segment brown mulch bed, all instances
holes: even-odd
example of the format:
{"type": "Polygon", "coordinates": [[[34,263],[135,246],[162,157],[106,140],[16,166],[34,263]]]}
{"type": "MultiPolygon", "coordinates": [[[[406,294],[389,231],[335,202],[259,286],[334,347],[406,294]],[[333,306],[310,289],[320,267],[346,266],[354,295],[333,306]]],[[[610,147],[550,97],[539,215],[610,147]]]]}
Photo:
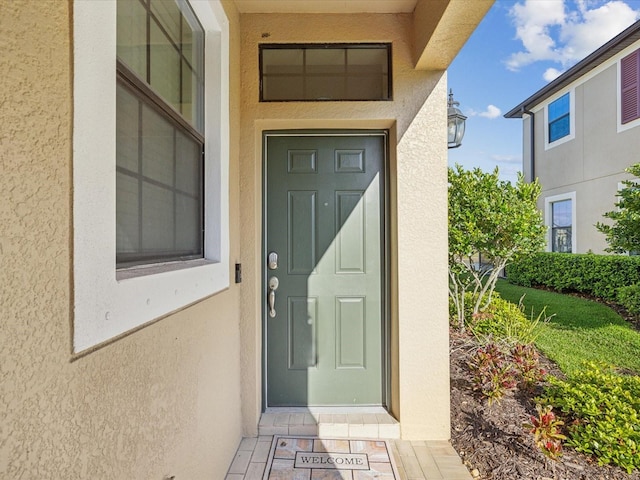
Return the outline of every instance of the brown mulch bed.
{"type": "MultiPolygon", "coordinates": [[[[528,395],[518,393],[512,394],[489,406],[486,399],[478,398],[472,390],[472,376],[467,364],[470,352],[477,346],[473,337],[451,330],[451,399],[452,443],[471,472],[478,474],[475,478],[482,480],[512,480],[519,479],[542,480],[640,480],[640,471],[630,475],[618,467],[599,466],[595,460],[566,447],[559,461],[548,460],[536,447],[530,434],[525,431],[522,425],[535,413],[535,404],[528,395]]],[[[542,367],[552,374],[561,376],[560,372],[553,363],[541,355],[542,367]]]]}

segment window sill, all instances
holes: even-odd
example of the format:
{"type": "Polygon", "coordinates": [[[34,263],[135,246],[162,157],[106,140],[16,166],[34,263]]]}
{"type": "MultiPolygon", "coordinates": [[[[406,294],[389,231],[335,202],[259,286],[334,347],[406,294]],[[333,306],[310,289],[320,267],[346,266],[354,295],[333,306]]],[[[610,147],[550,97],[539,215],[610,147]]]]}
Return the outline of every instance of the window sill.
{"type": "Polygon", "coordinates": [[[216,262],[205,259],[195,259],[196,260],[166,262],[147,265],[139,265],[132,267],[117,269],[116,272],[116,279],[118,282],[130,279],[180,270],[216,264],[216,262]]]}

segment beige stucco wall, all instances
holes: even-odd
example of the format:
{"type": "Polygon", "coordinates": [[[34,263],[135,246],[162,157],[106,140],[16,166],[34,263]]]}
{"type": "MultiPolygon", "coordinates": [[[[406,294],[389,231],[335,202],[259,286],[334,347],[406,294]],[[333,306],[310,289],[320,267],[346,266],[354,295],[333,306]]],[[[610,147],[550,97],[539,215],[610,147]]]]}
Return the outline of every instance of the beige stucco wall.
{"type": "MultiPolygon", "coordinates": [[[[576,253],[594,252],[602,254],[607,246],[605,238],[594,226],[596,222],[604,221],[603,214],[615,208],[616,193],[622,180],[632,178],[623,170],[638,161],[637,153],[640,149],[640,138],[637,127],[618,132],[617,125],[618,108],[617,87],[618,82],[617,67],[614,59],[586,78],[572,85],[575,91],[575,139],[546,150],[544,142],[545,117],[543,106],[535,109],[536,163],[535,172],[542,186],[542,192],[538,204],[543,213],[545,209],[545,198],[572,192],[576,195],[576,253]]],[[[524,154],[524,170],[528,179],[531,175],[530,158],[530,117],[523,122],[524,154]]]]}
{"type": "Polygon", "coordinates": [[[390,164],[391,181],[392,263],[393,316],[392,361],[392,410],[400,418],[403,437],[408,438],[449,438],[448,314],[447,309],[446,158],[446,75],[442,72],[414,71],[412,55],[412,16],[408,14],[326,15],[243,14],[241,18],[242,96],[240,154],[240,190],[243,206],[241,230],[243,263],[248,280],[242,291],[242,360],[244,429],[246,434],[255,434],[261,406],[262,364],[261,277],[262,134],[263,130],[307,128],[340,128],[389,129],[392,142],[390,164]],[[305,102],[259,103],[258,46],[260,42],[278,43],[309,42],[393,42],[393,102],[305,102]]]}
{"type": "MultiPolygon", "coordinates": [[[[72,116],[71,0],[0,0],[0,32],[2,39],[0,109],[1,166],[0,181],[0,439],[0,479],[163,479],[165,475],[175,475],[177,479],[218,479],[224,476],[241,436],[240,375],[239,287],[232,285],[230,289],[75,360],[71,354],[72,322],[72,187],[72,116]]],[[[238,26],[234,10],[229,10],[232,40],[231,67],[232,130],[230,177],[231,261],[239,259],[238,149],[239,99],[238,26]]]]}

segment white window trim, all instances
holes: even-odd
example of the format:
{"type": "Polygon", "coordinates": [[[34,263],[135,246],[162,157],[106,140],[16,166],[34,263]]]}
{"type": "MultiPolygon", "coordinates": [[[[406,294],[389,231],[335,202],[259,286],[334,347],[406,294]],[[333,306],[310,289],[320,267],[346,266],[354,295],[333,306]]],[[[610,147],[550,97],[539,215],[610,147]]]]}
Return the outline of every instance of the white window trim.
{"type": "Polygon", "coordinates": [[[544,107],[544,128],[545,150],[551,149],[567,142],[572,141],[575,137],[575,90],[572,89],[567,92],[566,90],[549,98],[544,107]],[[569,134],[553,142],[549,143],[549,116],[548,111],[549,105],[569,92],[570,104],[570,108],[569,112],[570,118],[570,130],[569,134]]]}
{"type": "Polygon", "coordinates": [[[190,2],[205,32],[205,259],[188,262],[174,262],[159,270],[140,268],[126,271],[126,275],[116,275],[115,175],[116,61],[116,1],[74,0],[74,73],[73,206],[74,250],[73,257],[74,285],[73,350],[77,353],[109,340],[229,287],[230,268],[229,257],[229,194],[228,190],[229,146],[229,87],[228,83],[229,45],[228,21],[219,0],[190,2]]]}
{"type": "Polygon", "coordinates": [[[553,203],[565,200],[571,200],[572,206],[572,217],[571,234],[572,253],[577,253],[577,222],[576,224],[577,215],[576,192],[574,191],[545,198],[545,224],[547,227],[547,241],[546,252],[552,252],[552,205],[553,203]]]}

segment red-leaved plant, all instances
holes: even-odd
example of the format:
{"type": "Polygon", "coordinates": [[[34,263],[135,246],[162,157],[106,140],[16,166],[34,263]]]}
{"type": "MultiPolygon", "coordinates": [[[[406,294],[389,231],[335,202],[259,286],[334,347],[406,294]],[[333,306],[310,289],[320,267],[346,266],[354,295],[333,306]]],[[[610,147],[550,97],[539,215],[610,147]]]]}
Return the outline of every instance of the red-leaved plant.
{"type": "Polygon", "coordinates": [[[537,403],[536,408],[538,416],[531,416],[531,423],[524,424],[523,427],[530,433],[534,435],[534,439],[537,446],[545,456],[556,461],[562,454],[562,442],[567,437],[560,433],[563,422],[557,419],[550,405],[543,407],[537,403]]]}
{"type": "Polygon", "coordinates": [[[531,393],[538,383],[544,381],[547,372],[539,366],[539,355],[535,347],[531,344],[516,344],[511,350],[511,357],[520,378],[520,388],[531,393]]]}
{"type": "Polygon", "coordinates": [[[493,343],[489,343],[475,352],[468,365],[473,374],[473,384],[474,390],[478,391],[488,399],[488,403],[491,405],[493,401],[501,399],[507,392],[513,390],[517,385],[517,372],[512,361],[506,356],[497,344],[493,343]]]}

